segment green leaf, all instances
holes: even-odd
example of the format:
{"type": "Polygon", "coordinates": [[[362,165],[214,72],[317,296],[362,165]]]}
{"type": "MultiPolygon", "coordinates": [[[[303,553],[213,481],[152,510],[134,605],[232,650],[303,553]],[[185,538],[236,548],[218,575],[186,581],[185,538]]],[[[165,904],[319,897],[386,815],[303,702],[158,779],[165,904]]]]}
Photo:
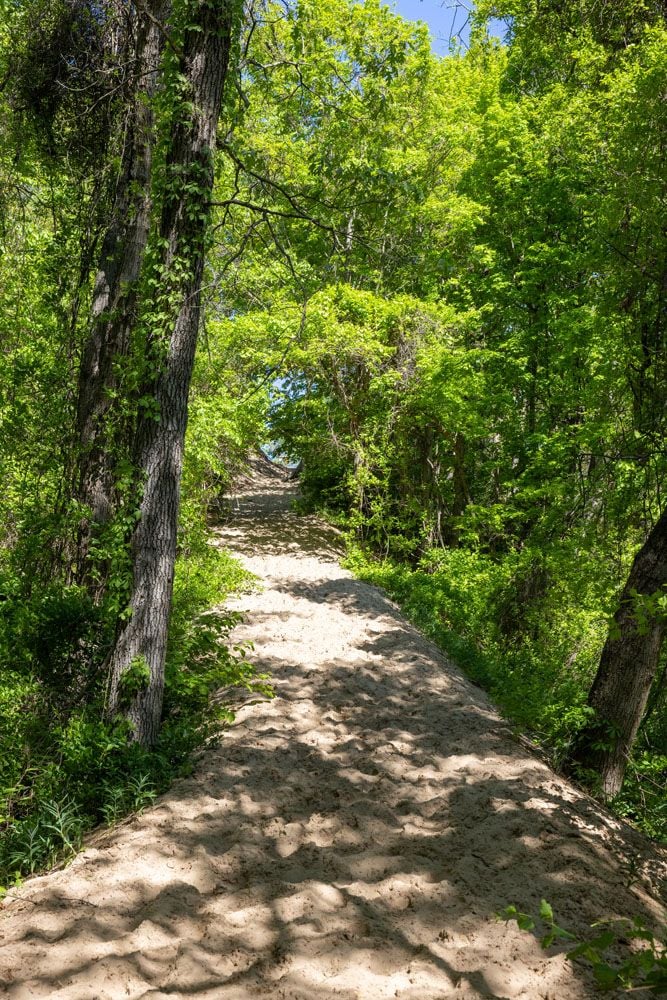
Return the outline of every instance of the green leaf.
{"type": "Polygon", "coordinates": [[[596,980],[603,989],[611,989],[619,983],[619,976],[616,970],[604,962],[600,962],[593,965],[593,972],[596,980]]]}

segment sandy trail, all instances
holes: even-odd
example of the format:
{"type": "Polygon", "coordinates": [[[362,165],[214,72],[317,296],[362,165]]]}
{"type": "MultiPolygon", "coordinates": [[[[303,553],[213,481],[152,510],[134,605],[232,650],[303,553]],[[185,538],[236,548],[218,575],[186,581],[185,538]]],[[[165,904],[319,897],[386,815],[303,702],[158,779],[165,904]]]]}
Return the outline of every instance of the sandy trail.
{"type": "Polygon", "coordinates": [[[560,956],[545,956],[531,937],[494,920],[494,912],[511,902],[533,911],[543,896],[551,901],[562,923],[576,931],[601,916],[640,914],[655,925],[666,918],[655,891],[665,873],[665,858],[520,746],[480,691],[409,625],[382,592],[356,581],[340,567],[337,534],[317,520],[289,512],[294,487],[279,478],[256,474],[235,502],[236,516],[218,535],[264,582],[264,590],[233,602],[249,614],[237,637],[255,641],[255,659],[273,674],[277,698],[240,707],[236,722],[191,778],[179,781],[153,808],[117,829],[98,836],[67,869],[31,881],[13,895],[0,915],[0,991],[15,1000],[36,997],[88,1000],[159,998],[330,1000],[509,998],[581,1000],[595,994],[589,977],[560,956]]]}

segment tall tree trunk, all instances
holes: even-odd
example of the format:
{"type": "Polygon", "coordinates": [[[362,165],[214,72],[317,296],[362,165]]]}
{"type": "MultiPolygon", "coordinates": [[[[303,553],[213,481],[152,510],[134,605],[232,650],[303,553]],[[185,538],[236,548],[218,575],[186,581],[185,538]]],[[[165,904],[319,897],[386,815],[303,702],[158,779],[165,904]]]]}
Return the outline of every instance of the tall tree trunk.
{"type": "Polygon", "coordinates": [[[608,637],[602,652],[599,668],[588,697],[588,703],[595,711],[595,718],[581,733],[567,763],[568,771],[579,765],[597,771],[601,776],[603,796],[608,799],[613,798],[621,789],[628,758],[644,713],[652,684],[656,673],[667,622],[663,613],[649,607],[638,622],[638,598],[656,596],[667,584],[667,512],[666,508],[636,556],[608,637]]]}
{"type": "Polygon", "coordinates": [[[162,186],[162,207],[154,275],[155,298],[145,312],[149,372],[140,396],[150,404],[139,413],[136,437],[136,462],[143,488],[139,519],[132,542],[133,584],[129,617],[118,638],[110,663],[110,713],[125,711],[132,725],[135,739],[145,745],[154,744],[159,731],[163,698],[166,643],[171,608],[181,476],[189,390],[200,318],[201,288],[213,182],[215,139],[229,57],[235,0],[192,0],[184,5],[185,26],[177,73],[187,84],[174,113],[173,133],[162,186]],[[142,688],[137,692],[123,679],[132,677],[132,669],[142,688]]]}
{"type": "Polygon", "coordinates": [[[129,353],[130,335],[137,316],[138,281],[148,239],[151,219],[151,171],[154,137],[153,100],[158,82],[168,0],[147,0],[146,5],[128,13],[127,21],[134,36],[127,48],[132,54],[128,100],[120,123],[121,161],[115,184],[109,222],[102,242],[101,257],[94,287],[89,335],[83,351],[79,375],[77,410],[78,461],[76,495],[91,513],[81,524],[75,561],[75,577],[82,582],[87,576],[86,557],[95,526],[107,522],[113,514],[115,449],[120,428],[112,414],[114,392],[118,383],[118,361],[129,353]]]}

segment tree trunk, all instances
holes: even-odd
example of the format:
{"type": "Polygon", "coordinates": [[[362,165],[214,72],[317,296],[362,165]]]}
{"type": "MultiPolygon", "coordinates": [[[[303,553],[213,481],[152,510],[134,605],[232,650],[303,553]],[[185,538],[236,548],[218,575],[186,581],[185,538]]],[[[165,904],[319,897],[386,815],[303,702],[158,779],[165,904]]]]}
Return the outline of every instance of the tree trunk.
{"type": "Polygon", "coordinates": [[[139,414],[134,453],[143,488],[139,519],[132,539],[133,583],[129,617],[117,640],[110,664],[110,714],[125,711],[133,727],[134,739],[150,746],[158,736],[163,698],[165,654],[172,596],[180,488],[189,389],[199,325],[202,277],[214,174],[213,163],[216,133],[228,63],[233,19],[233,0],[190,0],[184,12],[186,19],[177,72],[187,84],[174,112],[172,138],[162,183],[160,228],[154,267],[154,298],[146,310],[148,371],[140,397],[149,404],[139,414]],[[141,688],[137,693],[133,684],[138,678],[141,688]]]}
{"type": "Polygon", "coordinates": [[[119,435],[118,418],[112,414],[114,391],[118,384],[118,361],[129,353],[130,335],[137,316],[138,281],[148,239],[151,217],[151,171],[154,136],[153,98],[157,87],[163,41],[163,23],[168,7],[168,0],[147,0],[146,7],[134,12],[131,22],[134,29],[133,66],[130,72],[130,93],[126,111],[120,125],[122,148],[120,169],[115,183],[110,219],[102,242],[101,257],[94,287],[89,335],[83,351],[79,376],[77,410],[78,461],[76,496],[91,512],[81,524],[76,555],[74,576],[80,583],[87,578],[87,552],[96,526],[109,521],[114,509],[114,470],[119,435]]]}
{"type": "Polygon", "coordinates": [[[580,734],[567,763],[568,771],[578,766],[597,771],[601,776],[603,796],[612,799],[621,789],[628,757],[640,726],[657,668],[666,625],[665,616],[658,608],[648,606],[638,621],[638,609],[641,605],[641,598],[656,595],[667,585],[667,512],[666,508],[636,556],[608,637],[604,646],[597,674],[589,694],[588,703],[595,711],[595,718],[580,734]]]}

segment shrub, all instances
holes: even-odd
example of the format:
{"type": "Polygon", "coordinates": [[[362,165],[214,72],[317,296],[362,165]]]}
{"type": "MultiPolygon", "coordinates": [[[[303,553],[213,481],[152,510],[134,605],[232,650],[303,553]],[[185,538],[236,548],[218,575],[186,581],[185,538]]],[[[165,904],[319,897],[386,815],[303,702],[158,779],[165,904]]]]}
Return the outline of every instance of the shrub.
{"type": "MultiPolygon", "coordinates": [[[[251,576],[227,554],[203,542],[182,555],[178,564],[167,662],[163,726],[156,746],[150,750],[129,741],[129,727],[122,719],[105,719],[106,672],[104,662],[112,635],[112,614],[92,603],[82,589],[52,585],[26,600],[17,591],[0,605],[0,887],[69,857],[78,849],[85,832],[100,823],[112,823],[150,803],[176,775],[191,771],[194,756],[233,714],[217,691],[238,685],[270,695],[265,677],[256,677],[245,648],[230,645],[229,635],[242,616],[213,607],[233,591],[253,585],[251,576]]],[[[142,665],[139,661],[128,683],[142,683],[142,665]]]]}

